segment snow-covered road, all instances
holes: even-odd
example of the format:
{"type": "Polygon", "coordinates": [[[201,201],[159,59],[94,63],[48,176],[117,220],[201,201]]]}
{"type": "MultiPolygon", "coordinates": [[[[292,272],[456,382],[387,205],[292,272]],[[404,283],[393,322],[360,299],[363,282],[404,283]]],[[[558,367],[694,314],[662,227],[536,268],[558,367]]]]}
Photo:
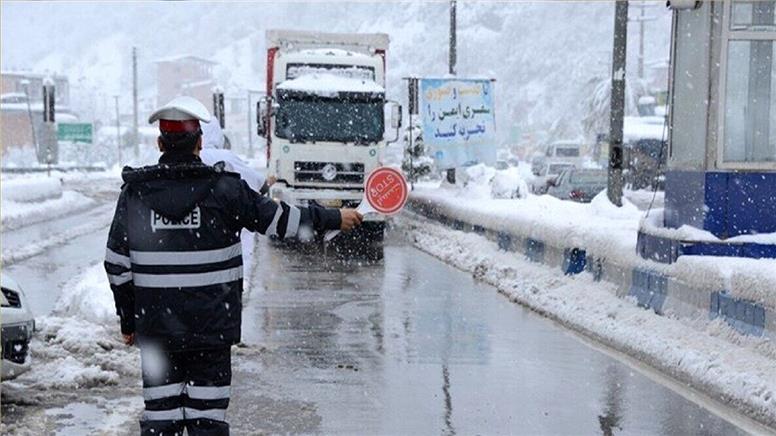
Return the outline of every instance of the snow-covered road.
{"type": "MultiPolygon", "coordinates": [[[[603,353],[555,323],[509,301],[492,288],[412,247],[396,232],[389,235],[383,262],[371,263],[358,259],[343,260],[271,245],[259,238],[252,281],[246,291],[243,330],[244,346],[234,348],[233,401],[228,415],[235,434],[287,433],[354,434],[461,434],[480,433],[583,434],[623,432],[634,434],[739,434],[741,430],[722,417],[687,399],[692,394],[676,392],[607,353],[603,353]]],[[[110,290],[99,287],[105,228],[96,224],[94,230],[11,265],[37,306],[37,314],[48,314],[47,303],[57,308],[51,316],[39,317],[41,330],[32,345],[35,368],[15,381],[3,383],[3,434],[137,434],[136,420],[142,407],[137,351],[121,346],[110,312],[101,309],[110,290]],[[54,305],[60,286],[65,286],[66,304],[54,305]],[[75,297],[66,287],[80,289],[75,297]]],[[[107,202],[80,218],[107,224],[113,207],[107,202]]],[[[79,224],[78,216],[45,224],[58,231],[79,224]]]]}
{"type": "Polygon", "coordinates": [[[67,181],[64,186],[69,192],[92,201],[61,214],[52,211],[54,218],[37,222],[41,217],[27,225],[22,224],[11,230],[3,230],[1,238],[3,270],[22,284],[26,291],[34,316],[48,315],[54,307],[62,289],[73,279],[91,265],[102,260],[107,233],[120,185],[116,178],[95,178],[67,181]]]}

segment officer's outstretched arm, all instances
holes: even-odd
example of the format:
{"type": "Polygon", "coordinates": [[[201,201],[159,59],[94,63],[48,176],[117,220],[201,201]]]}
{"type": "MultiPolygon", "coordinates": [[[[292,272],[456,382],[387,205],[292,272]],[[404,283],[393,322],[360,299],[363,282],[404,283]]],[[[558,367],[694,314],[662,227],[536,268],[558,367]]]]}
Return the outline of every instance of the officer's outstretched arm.
{"type": "Polygon", "coordinates": [[[240,196],[237,207],[239,209],[236,214],[242,227],[269,236],[276,236],[281,239],[297,237],[306,233],[312,235],[313,231],[335,230],[340,229],[341,221],[341,215],[339,209],[325,208],[315,204],[301,208],[287,204],[283,202],[278,203],[265,196],[259,194],[251,189],[244,181],[240,181],[240,196]]]}
{"type": "Polygon", "coordinates": [[[126,191],[122,189],[109,233],[104,264],[114,296],[116,309],[121,321],[121,332],[127,336],[135,332],[134,317],[134,289],[127,235],[126,191]]]}

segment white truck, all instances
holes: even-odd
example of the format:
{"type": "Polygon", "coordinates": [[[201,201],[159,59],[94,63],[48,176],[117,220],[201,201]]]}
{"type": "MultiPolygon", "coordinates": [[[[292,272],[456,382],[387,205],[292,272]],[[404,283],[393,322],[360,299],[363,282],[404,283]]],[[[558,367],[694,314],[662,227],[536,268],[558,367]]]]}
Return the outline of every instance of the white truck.
{"type": "MultiPolygon", "coordinates": [[[[386,144],[397,141],[401,122],[401,108],[397,102],[385,100],[385,58],[389,43],[388,34],[348,34],[277,30],[269,30],[266,35],[267,51],[266,98],[257,103],[258,134],[266,139],[268,174],[278,179],[269,192],[272,197],[302,207],[312,201],[328,207],[356,207],[362,199],[365,177],[375,168],[381,165],[381,153],[386,144]],[[390,113],[390,122],[386,124],[386,113],[390,113]]],[[[371,213],[365,219],[362,233],[372,240],[383,240],[384,217],[371,213]]]]}

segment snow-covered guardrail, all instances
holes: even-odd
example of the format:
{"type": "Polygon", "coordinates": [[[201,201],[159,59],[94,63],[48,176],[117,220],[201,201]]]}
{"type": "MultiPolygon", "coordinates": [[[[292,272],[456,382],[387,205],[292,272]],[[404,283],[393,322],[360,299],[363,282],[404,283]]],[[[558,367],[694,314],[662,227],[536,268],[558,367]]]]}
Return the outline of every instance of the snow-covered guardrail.
{"type": "Polygon", "coordinates": [[[695,256],[682,256],[675,264],[667,265],[643,259],[636,254],[637,229],[643,213],[628,203],[620,209],[614,207],[601,195],[588,205],[562,201],[548,196],[532,196],[520,200],[464,199],[444,189],[421,189],[414,190],[407,205],[410,210],[458,230],[480,234],[497,243],[501,250],[522,254],[529,260],[558,268],[565,274],[589,273],[597,280],[604,280],[616,285],[618,297],[633,297],[639,306],[650,309],[660,315],[667,314],[697,320],[721,318],[741,334],[760,336],[776,339],[776,266],[772,259],[750,259],[695,256]]]}

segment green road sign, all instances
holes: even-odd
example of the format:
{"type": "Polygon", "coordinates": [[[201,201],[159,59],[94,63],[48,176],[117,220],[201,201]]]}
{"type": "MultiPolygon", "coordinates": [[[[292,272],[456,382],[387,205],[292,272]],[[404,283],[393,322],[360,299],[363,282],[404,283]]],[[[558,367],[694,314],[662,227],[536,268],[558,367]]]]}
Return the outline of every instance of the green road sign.
{"type": "Polygon", "coordinates": [[[57,139],[60,141],[64,141],[81,142],[92,143],[93,131],[93,127],[91,123],[59,123],[57,126],[57,139]]]}

